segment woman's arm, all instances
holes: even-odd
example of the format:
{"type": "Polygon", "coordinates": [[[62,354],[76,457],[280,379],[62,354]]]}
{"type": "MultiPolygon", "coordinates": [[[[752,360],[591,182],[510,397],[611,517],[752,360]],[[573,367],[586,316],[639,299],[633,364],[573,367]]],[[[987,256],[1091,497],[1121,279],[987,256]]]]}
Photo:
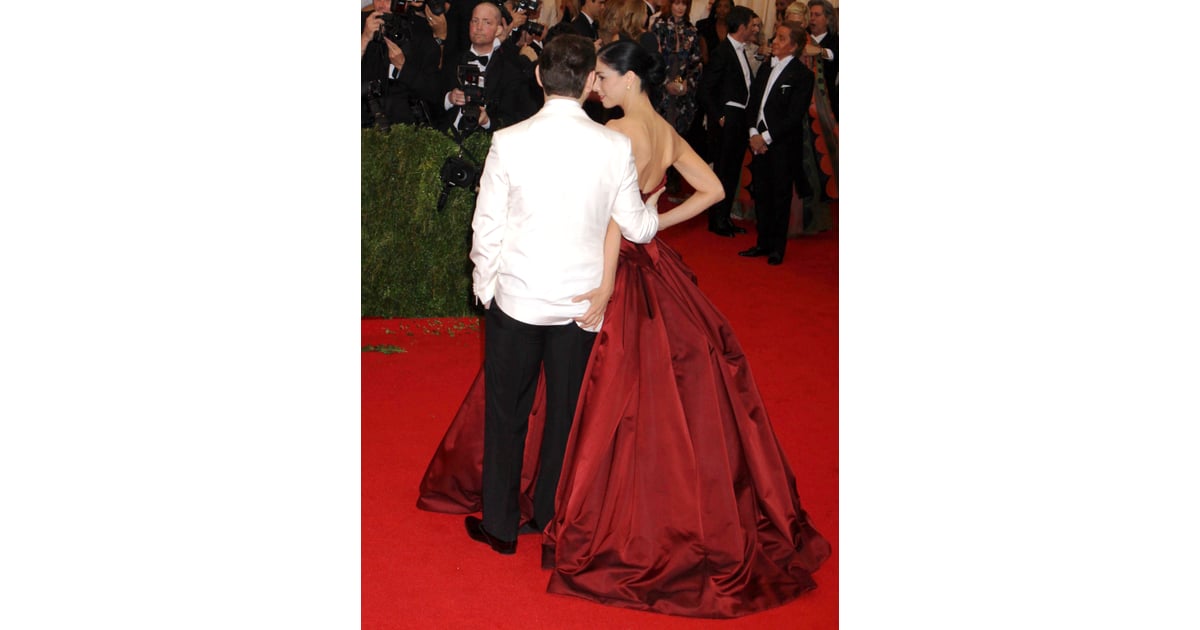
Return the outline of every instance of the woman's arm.
{"type": "Polygon", "coordinates": [[[681,147],[680,154],[673,165],[687,183],[695,189],[695,193],[682,203],[671,210],[659,215],[659,231],[693,218],[724,198],[724,192],[720,181],[712,170],[686,142],[675,133],[676,146],[681,147]]]}

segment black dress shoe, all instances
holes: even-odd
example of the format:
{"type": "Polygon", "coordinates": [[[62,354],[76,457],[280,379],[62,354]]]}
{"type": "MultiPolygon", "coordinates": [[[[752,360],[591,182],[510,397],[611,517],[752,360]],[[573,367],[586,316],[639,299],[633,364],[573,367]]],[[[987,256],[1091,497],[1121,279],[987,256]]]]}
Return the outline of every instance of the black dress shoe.
{"type": "Polygon", "coordinates": [[[479,518],[472,516],[465,517],[465,526],[468,534],[472,539],[489,545],[495,551],[501,554],[508,555],[515,554],[516,545],[516,541],[503,541],[492,536],[482,528],[482,522],[479,518]]]}
{"type": "Polygon", "coordinates": [[[744,257],[757,257],[764,256],[768,255],[768,251],[757,246],[754,246],[750,248],[739,252],[738,251],[738,255],[744,257]]]}
{"type": "Polygon", "coordinates": [[[730,226],[731,230],[736,234],[743,234],[747,233],[747,230],[734,224],[730,226]]]}
{"type": "Polygon", "coordinates": [[[783,254],[774,253],[769,255],[767,260],[768,264],[773,266],[780,265],[783,260],[783,254]]]}
{"type": "Polygon", "coordinates": [[[719,235],[727,237],[732,237],[736,235],[731,227],[723,227],[709,226],[709,231],[719,235]]]}

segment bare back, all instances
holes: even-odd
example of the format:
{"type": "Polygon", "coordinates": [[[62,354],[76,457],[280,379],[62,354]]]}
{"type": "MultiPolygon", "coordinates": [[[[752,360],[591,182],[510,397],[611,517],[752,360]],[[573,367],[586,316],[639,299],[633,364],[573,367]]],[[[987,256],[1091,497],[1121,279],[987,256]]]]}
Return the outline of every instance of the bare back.
{"type": "Polygon", "coordinates": [[[651,110],[649,116],[639,112],[631,112],[619,119],[609,121],[606,125],[630,138],[638,176],[639,189],[645,194],[652,192],[663,180],[668,168],[674,164],[679,158],[683,140],[669,123],[651,110]]]}
{"type": "Polygon", "coordinates": [[[693,194],[670,210],[659,215],[659,231],[696,216],[725,197],[720,181],[710,168],[665,119],[654,111],[643,96],[641,106],[630,107],[623,118],[607,122],[608,127],[629,137],[637,171],[639,189],[645,196],[659,188],[669,167],[674,167],[693,190],[693,194]]]}

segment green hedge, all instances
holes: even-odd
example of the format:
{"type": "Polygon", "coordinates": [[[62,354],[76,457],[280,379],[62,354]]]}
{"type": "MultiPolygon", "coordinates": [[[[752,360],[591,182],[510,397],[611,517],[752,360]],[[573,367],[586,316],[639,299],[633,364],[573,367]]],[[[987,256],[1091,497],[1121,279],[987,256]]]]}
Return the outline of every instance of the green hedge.
{"type": "MultiPolygon", "coordinates": [[[[362,130],[361,161],[362,278],[361,301],[362,317],[444,317],[477,315],[471,292],[470,227],[476,195],[462,188],[452,188],[443,212],[435,210],[442,187],[440,171],[447,156],[460,155],[460,149],[446,133],[398,124],[385,134],[370,128],[362,130]]],[[[490,134],[476,133],[464,143],[469,155],[462,155],[481,169],[490,141],[490,134]]]]}

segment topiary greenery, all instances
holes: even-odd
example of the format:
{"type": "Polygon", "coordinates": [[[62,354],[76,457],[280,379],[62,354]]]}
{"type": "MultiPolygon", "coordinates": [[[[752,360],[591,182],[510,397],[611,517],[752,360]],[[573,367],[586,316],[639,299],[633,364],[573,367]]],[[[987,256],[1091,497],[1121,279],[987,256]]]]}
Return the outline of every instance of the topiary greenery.
{"type": "Polygon", "coordinates": [[[479,315],[472,302],[470,252],[475,192],[462,188],[452,188],[443,211],[435,209],[443,186],[440,171],[447,157],[461,155],[481,170],[490,142],[490,135],[476,132],[465,141],[466,155],[446,133],[398,124],[385,134],[373,129],[362,130],[361,159],[361,196],[362,246],[361,308],[363,317],[443,317],[479,315]]]}

